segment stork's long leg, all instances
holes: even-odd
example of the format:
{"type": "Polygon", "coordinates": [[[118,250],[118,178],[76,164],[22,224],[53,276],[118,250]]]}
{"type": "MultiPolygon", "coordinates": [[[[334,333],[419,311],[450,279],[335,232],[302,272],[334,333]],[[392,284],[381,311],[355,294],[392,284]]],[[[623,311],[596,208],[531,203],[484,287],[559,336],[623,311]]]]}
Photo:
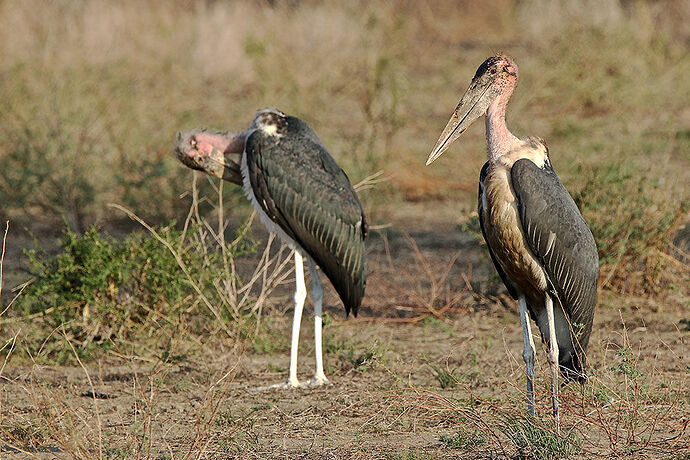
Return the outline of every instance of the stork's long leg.
{"type": "Polygon", "coordinates": [[[299,336],[302,315],[307,293],[304,276],[303,258],[299,251],[294,251],[295,267],[295,275],[296,287],[294,295],[294,311],[292,329],[289,377],[287,382],[257,388],[257,390],[263,390],[289,388],[297,388],[301,386],[297,376],[297,363],[299,336]]]}
{"type": "Polygon", "coordinates": [[[292,328],[291,349],[289,375],[287,387],[299,387],[299,382],[297,378],[297,362],[299,337],[302,313],[307,293],[304,277],[303,257],[297,249],[294,254],[295,264],[295,277],[296,287],[294,295],[294,312],[292,328]]]}
{"type": "Polygon", "coordinates": [[[535,415],[534,388],[533,390],[534,374],[535,352],[535,348],[532,335],[529,315],[524,295],[520,295],[518,300],[523,336],[523,352],[522,356],[526,366],[526,386],[528,409],[531,415],[535,415]]]}
{"type": "Polygon", "coordinates": [[[548,359],[552,375],[552,401],[553,413],[556,423],[557,432],[560,433],[559,420],[559,387],[558,383],[559,361],[559,352],[555,327],[555,322],[552,298],[547,293],[546,298],[546,306],[549,331],[549,346],[548,359]]]}
{"type": "Polygon", "coordinates": [[[330,383],[326,377],[324,372],[322,348],[322,310],[323,288],[318,272],[317,268],[313,260],[309,259],[310,276],[312,281],[312,297],[314,304],[314,332],[315,354],[316,367],[314,375],[309,385],[318,386],[330,383]]]}

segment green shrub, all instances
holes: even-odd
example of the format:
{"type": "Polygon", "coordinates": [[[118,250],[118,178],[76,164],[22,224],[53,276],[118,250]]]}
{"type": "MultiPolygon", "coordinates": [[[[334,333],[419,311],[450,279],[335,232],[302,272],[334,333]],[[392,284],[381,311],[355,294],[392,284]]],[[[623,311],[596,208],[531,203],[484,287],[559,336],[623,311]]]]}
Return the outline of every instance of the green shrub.
{"type": "Polygon", "coordinates": [[[631,283],[630,273],[640,270],[642,260],[654,250],[664,250],[671,240],[670,235],[679,221],[690,209],[690,201],[667,196],[666,189],[659,178],[645,177],[631,162],[618,162],[594,168],[580,166],[577,171],[585,180],[585,186],[573,196],[589,225],[596,240],[601,264],[614,271],[607,276],[614,278],[624,272],[627,284],[631,283]]]}
{"type": "MultiPolygon", "coordinates": [[[[187,276],[171,251],[157,239],[146,233],[132,233],[121,242],[93,227],[82,235],[65,230],[57,255],[51,255],[41,248],[27,251],[31,271],[35,278],[19,299],[19,308],[27,315],[41,316],[51,328],[64,327],[69,336],[84,348],[93,343],[104,343],[117,338],[128,339],[145,325],[176,324],[184,323],[186,329],[198,333],[202,332],[208,310],[189,307],[196,304],[191,296],[196,295],[192,282],[204,289],[210,299],[216,300],[214,282],[223,272],[222,253],[215,250],[201,251],[197,240],[169,226],[157,229],[159,235],[175,248],[188,271],[194,274],[193,281],[187,276]]],[[[237,250],[231,257],[254,250],[253,244],[237,245],[237,250]]],[[[227,319],[230,315],[226,308],[223,312],[227,319]]]]}

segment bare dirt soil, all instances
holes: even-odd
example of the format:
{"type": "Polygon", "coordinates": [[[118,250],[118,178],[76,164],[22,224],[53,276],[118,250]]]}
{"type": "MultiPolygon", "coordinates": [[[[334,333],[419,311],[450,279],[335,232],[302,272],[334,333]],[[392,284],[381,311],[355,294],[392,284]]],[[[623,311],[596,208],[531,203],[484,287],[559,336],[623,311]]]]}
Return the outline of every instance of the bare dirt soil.
{"type": "MultiPolygon", "coordinates": [[[[370,273],[366,300],[358,318],[346,318],[333,290],[326,292],[325,362],[331,387],[260,391],[256,389],[286,379],[291,312],[289,284],[273,295],[273,307],[263,318],[266,333],[259,342],[225,345],[222,339],[180,347],[180,354],[163,360],[129,353],[126,344],[83,366],[9,365],[1,370],[0,397],[3,431],[1,458],[211,458],[513,458],[530,452],[509,434],[514,415],[524,414],[522,340],[516,306],[506,295],[475,235],[459,231],[449,211],[420,206],[408,215],[397,215],[386,239],[374,230],[369,247],[370,273]],[[398,228],[406,228],[412,240],[408,239],[398,228]]],[[[595,375],[583,389],[575,383],[562,387],[562,438],[579,447],[565,457],[689,458],[687,425],[690,418],[688,331],[682,328],[689,311],[670,294],[664,300],[621,298],[606,290],[601,295],[588,355],[595,375]]],[[[313,371],[312,321],[306,308],[300,345],[299,377],[306,381],[313,371]]],[[[549,397],[546,360],[539,349],[537,396],[539,415],[536,426],[548,426],[549,397]]]]}

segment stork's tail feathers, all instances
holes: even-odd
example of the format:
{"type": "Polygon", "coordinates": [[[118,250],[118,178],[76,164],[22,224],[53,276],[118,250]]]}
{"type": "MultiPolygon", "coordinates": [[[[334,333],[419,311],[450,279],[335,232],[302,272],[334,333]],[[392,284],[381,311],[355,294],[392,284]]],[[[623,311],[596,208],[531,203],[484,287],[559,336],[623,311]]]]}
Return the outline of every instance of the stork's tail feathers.
{"type": "Polygon", "coordinates": [[[365,289],[365,280],[363,280],[358,283],[345,286],[344,289],[339,284],[333,283],[341,298],[345,307],[347,317],[351,312],[355,318],[356,317],[363,298],[365,289]]]}

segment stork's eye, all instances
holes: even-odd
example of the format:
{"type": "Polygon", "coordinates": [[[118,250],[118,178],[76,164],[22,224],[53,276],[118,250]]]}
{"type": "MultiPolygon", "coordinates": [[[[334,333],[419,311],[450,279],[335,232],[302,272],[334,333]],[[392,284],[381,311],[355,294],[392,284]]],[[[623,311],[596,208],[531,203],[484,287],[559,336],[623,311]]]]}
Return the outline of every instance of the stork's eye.
{"type": "Polygon", "coordinates": [[[492,75],[496,73],[497,71],[497,69],[495,68],[491,68],[490,72],[492,75]]]}

